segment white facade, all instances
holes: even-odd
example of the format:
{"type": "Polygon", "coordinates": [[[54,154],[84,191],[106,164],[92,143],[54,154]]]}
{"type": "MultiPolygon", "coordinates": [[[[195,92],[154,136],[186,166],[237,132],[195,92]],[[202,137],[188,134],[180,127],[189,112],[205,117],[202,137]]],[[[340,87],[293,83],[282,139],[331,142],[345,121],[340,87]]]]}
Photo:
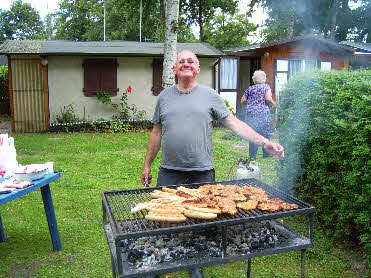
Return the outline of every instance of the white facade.
{"type": "MultiPolygon", "coordinates": [[[[100,118],[111,119],[115,112],[115,110],[102,103],[94,96],[85,96],[83,91],[84,83],[84,72],[83,63],[84,59],[99,58],[95,56],[48,56],[48,63],[49,106],[50,116],[50,122],[53,123],[57,115],[60,115],[63,108],[72,105],[76,116],[81,119],[84,117],[89,120],[95,120],[100,118]]],[[[151,89],[153,84],[152,79],[152,67],[153,57],[101,57],[104,58],[116,58],[118,63],[117,74],[117,87],[120,89],[116,96],[111,97],[112,102],[119,104],[122,92],[129,86],[133,87],[133,92],[129,94],[128,100],[130,104],[135,104],[139,110],[146,110],[148,120],[152,118],[157,98],[152,93],[151,89]]],[[[198,82],[206,86],[213,87],[214,73],[214,64],[218,58],[199,58],[201,67],[201,72],[198,78],[198,82]]]]}

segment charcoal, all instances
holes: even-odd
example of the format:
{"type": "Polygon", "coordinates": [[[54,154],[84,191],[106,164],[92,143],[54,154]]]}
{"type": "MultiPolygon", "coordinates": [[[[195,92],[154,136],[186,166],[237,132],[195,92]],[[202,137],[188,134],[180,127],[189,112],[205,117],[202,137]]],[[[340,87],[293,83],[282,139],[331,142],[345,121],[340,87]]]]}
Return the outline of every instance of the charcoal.
{"type": "Polygon", "coordinates": [[[144,252],[140,250],[136,249],[133,249],[129,251],[128,256],[128,260],[132,262],[134,262],[140,259],[144,254],[144,252]]]}
{"type": "Polygon", "coordinates": [[[209,250],[209,256],[213,257],[217,257],[221,256],[221,252],[222,253],[220,248],[212,247],[209,250]]]}
{"type": "Polygon", "coordinates": [[[167,244],[166,243],[163,239],[160,239],[155,242],[155,246],[159,248],[163,247],[167,244]]]}

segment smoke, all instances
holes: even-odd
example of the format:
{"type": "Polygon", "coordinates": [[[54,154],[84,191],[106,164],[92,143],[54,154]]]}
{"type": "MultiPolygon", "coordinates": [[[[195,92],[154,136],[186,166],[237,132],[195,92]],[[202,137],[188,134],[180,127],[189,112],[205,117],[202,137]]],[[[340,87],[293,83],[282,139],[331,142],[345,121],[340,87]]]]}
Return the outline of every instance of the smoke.
{"type": "Polygon", "coordinates": [[[316,80],[312,75],[307,73],[301,73],[291,79],[282,92],[281,101],[281,107],[279,116],[281,124],[279,131],[280,143],[285,147],[285,159],[280,165],[278,174],[279,178],[278,183],[278,188],[290,194],[294,194],[294,186],[303,174],[302,163],[306,144],[308,144],[308,135],[310,131],[310,105],[311,93],[314,92],[318,82],[316,80]]]}

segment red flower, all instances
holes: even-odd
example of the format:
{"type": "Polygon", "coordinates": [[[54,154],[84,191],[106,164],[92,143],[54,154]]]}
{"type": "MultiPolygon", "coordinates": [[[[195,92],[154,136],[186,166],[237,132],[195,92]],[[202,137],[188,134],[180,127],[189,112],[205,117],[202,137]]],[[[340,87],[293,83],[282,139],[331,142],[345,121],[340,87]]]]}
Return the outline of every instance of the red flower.
{"type": "Polygon", "coordinates": [[[126,92],[131,93],[133,90],[131,86],[128,86],[126,90],[126,92]]]}

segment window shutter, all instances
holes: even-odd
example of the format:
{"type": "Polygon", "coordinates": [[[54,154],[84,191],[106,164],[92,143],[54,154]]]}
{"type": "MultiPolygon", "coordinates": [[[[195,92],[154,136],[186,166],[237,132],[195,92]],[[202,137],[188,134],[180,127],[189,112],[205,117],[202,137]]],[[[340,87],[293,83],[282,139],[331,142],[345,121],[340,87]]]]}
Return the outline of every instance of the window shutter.
{"type": "Polygon", "coordinates": [[[162,85],[162,81],[163,63],[163,59],[154,59],[152,64],[153,68],[153,84],[152,89],[151,89],[154,95],[158,95],[163,89],[162,85]]]}
{"type": "Polygon", "coordinates": [[[94,93],[99,87],[100,79],[99,72],[99,68],[97,64],[92,63],[88,61],[85,61],[83,65],[84,67],[84,87],[83,89],[85,96],[90,96],[96,94],[94,93]]]}
{"type": "Polygon", "coordinates": [[[117,85],[117,64],[116,60],[112,60],[101,64],[101,72],[102,76],[101,81],[101,90],[105,90],[106,91],[111,95],[117,95],[118,90],[117,85]]]}
{"type": "Polygon", "coordinates": [[[117,87],[117,68],[118,64],[116,59],[86,59],[83,64],[84,70],[84,87],[83,89],[85,96],[91,96],[96,95],[96,91],[100,90],[104,90],[111,95],[117,95],[118,88],[117,87]]]}

